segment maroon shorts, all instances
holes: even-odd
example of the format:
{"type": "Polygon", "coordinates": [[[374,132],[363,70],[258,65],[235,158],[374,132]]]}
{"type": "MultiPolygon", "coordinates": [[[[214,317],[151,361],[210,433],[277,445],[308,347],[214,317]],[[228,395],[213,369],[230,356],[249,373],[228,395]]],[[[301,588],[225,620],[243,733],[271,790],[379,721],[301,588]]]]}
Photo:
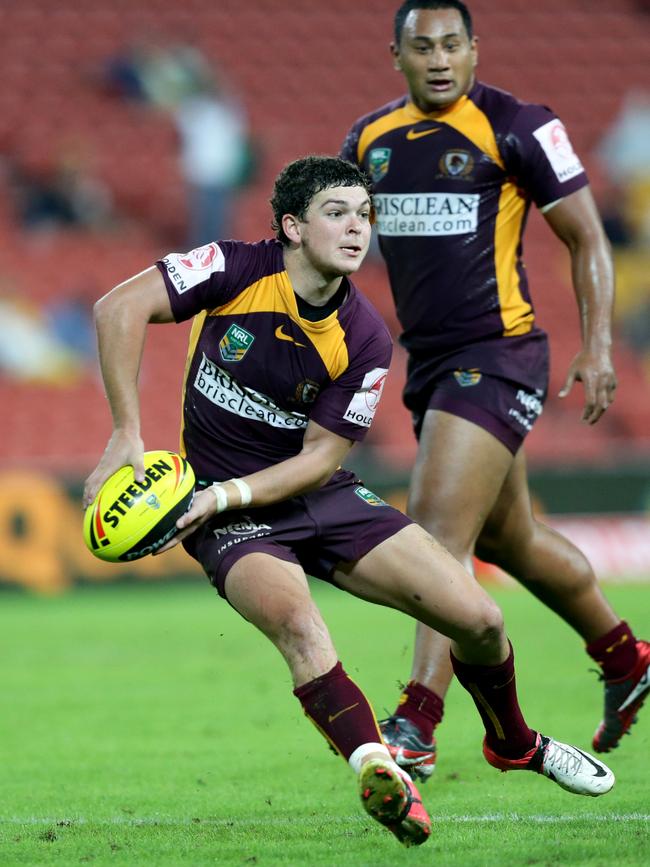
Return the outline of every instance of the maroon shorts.
{"type": "Polygon", "coordinates": [[[548,353],[546,341],[537,337],[528,339],[510,339],[472,346],[443,359],[409,359],[408,378],[404,393],[404,404],[411,410],[416,437],[419,438],[425,413],[429,409],[441,410],[468,420],[485,429],[503,443],[513,454],[517,452],[542,411],[548,388],[548,353]]]}
{"type": "Polygon", "coordinates": [[[251,552],[262,552],[300,565],[308,575],[329,581],[337,564],[357,561],[379,544],[413,522],[405,515],[386,503],[370,491],[349,471],[339,470],[324,488],[266,507],[224,512],[206,523],[183,542],[186,551],[199,562],[221,596],[226,597],[224,587],[227,574],[237,560],[251,552]]]}

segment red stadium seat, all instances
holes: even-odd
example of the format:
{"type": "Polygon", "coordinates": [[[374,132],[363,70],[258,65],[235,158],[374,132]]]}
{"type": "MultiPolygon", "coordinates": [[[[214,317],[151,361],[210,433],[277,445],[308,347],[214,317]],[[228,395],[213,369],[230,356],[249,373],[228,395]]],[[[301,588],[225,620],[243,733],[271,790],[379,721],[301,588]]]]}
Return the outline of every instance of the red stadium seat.
{"type": "MultiPolygon", "coordinates": [[[[175,136],[167,116],[118,101],[97,86],[98,71],[109,56],[140,37],[192,42],[224,68],[244,99],[263,157],[256,185],[241,195],[234,235],[255,239],[269,234],[268,186],[282,164],[302,153],[335,152],[354,117],[403,92],[402,78],[392,69],[388,53],[391,31],[390,10],[368,0],[331,0],[326,4],[292,4],[279,0],[250,4],[227,0],[189,0],[177,5],[164,0],[115,4],[89,0],[81,10],[72,0],[26,0],[0,6],[3,34],[3,86],[0,96],[0,148],[43,168],[70,139],[88,149],[99,177],[109,185],[127,225],[106,237],[72,231],[26,236],[11,221],[13,212],[7,190],[0,211],[1,272],[17,278],[27,297],[42,303],[78,290],[79,279],[88,279],[97,295],[149,264],[182,234],[185,199],[178,168],[175,136]]],[[[591,152],[630,88],[647,86],[647,23],[631,1],[606,5],[550,0],[536,6],[527,0],[473,0],[472,9],[481,41],[481,73],[485,78],[530,100],[546,101],[568,121],[574,142],[592,173],[591,152]]],[[[102,446],[110,422],[94,368],[77,384],[67,389],[12,384],[0,372],[0,402],[16,408],[5,431],[4,460],[92,462],[102,446]],[[47,438],[33,412],[37,406],[39,419],[49,412],[47,438]]],[[[650,437],[649,401],[638,400],[639,388],[647,388],[647,369],[628,356],[619,360],[621,384],[615,408],[586,435],[575,408],[569,413],[553,397],[530,441],[531,456],[603,454],[630,435],[647,444],[650,437]]],[[[525,249],[540,322],[553,336],[552,393],[560,386],[579,339],[565,257],[541,219],[533,216],[525,249]]],[[[412,462],[414,447],[409,417],[401,405],[404,360],[399,347],[372,437],[396,465],[412,462]]],[[[142,376],[177,381],[186,337],[183,329],[165,329],[174,335],[148,349],[142,376]]],[[[146,421],[161,446],[176,444],[179,407],[175,395],[146,396],[146,421]]],[[[382,263],[368,261],[358,279],[397,335],[398,329],[382,263]]]]}

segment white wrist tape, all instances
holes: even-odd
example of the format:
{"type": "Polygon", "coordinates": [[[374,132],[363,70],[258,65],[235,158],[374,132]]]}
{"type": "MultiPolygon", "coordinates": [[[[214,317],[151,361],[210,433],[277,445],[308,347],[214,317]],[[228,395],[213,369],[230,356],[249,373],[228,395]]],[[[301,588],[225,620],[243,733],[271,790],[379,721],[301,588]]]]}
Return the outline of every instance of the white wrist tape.
{"type": "Polygon", "coordinates": [[[250,486],[240,478],[233,478],[229,480],[238,488],[241,499],[241,507],[246,507],[252,502],[252,494],[250,486]]]}
{"type": "Polygon", "coordinates": [[[224,511],[228,508],[228,497],[226,491],[220,483],[215,483],[206,489],[210,490],[215,496],[217,503],[217,513],[220,513],[224,511]]]}

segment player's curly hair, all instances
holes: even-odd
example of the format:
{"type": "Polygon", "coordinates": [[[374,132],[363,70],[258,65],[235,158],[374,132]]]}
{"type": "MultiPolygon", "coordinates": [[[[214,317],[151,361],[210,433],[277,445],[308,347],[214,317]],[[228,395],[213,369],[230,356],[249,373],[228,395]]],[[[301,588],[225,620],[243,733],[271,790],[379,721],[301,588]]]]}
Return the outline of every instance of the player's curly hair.
{"type": "Polygon", "coordinates": [[[472,18],[468,8],[462,0],[405,0],[396,12],[394,22],[394,31],[395,45],[399,46],[405,21],[409,13],[414,10],[424,9],[426,10],[449,9],[456,9],[460,14],[462,19],[469,39],[471,40],[473,36],[473,29],[472,18]]]}
{"type": "Polygon", "coordinates": [[[316,194],[331,187],[359,186],[365,189],[372,201],[371,181],[359,167],[338,157],[324,156],[309,156],[293,161],[285,166],[276,179],[272,196],[270,200],[273,211],[272,227],[277,237],[285,246],[290,243],[282,228],[282,216],[289,214],[303,220],[311,202],[316,194]]]}

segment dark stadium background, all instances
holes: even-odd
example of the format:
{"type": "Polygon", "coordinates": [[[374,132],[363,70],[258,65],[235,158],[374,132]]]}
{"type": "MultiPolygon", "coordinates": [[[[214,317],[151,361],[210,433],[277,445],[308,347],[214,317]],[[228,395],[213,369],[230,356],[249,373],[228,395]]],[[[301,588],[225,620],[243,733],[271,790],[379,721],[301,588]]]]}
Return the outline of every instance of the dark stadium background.
{"type": "MultiPolygon", "coordinates": [[[[251,241],[270,234],[268,196],[273,178],[285,162],[304,153],[336,153],[347,128],[358,115],[402,93],[402,78],[393,71],[388,51],[394,4],[340,0],[319,4],[306,0],[186,0],[176,5],[163,0],[4,1],[0,5],[2,39],[0,113],[0,303],[20,304],[39,316],[63,300],[79,300],[88,307],[105,291],[177,246],[186,222],[185,197],[177,161],[177,141],[168,116],[120,100],[101,86],[101,65],[131,40],[152,38],[194,45],[225,72],[244,102],[258,160],[254,181],[239,197],[233,235],[251,241]],[[97,178],[111,191],[118,220],[107,230],[68,228],[28,231],[17,218],[12,169],[45,174],[63,152],[80,154],[97,178]]],[[[599,146],[632,93],[650,94],[648,55],[650,20],[647,3],[624,0],[546,0],[540,5],[521,0],[474,0],[471,5],[480,42],[480,76],[528,100],[548,103],[565,120],[601,205],[618,209],[640,232],[633,245],[618,250],[620,335],[630,319],[647,317],[649,245],[650,173],[628,188],[614,186],[607,162],[598,156],[599,146]]],[[[556,514],[598,511],[612,546],[635,552],[636,576],[650,575],[650,553],[642,541],[650,497],[650,342],[618,340],[616,355],[620,384],[616,403],[595,428],[580,424],[581,388],[562,404],[556,397],[579,340],[577,316],[568,275],[568,258],[539,216],[532,214],[525,250],[539,321],[552,335],[551,399],[526,446],[540,509],[556,514]],[[633,526],[620,519],[633,514],[633,526]]],[[[91,564],[78,549],[78,495],[81,481],[97,460],[111,428],[95,361],[72,368],[68,376],[19,378],[0,368],[0,579],[47,589],[65,586],[77,576],[109,580],[103,564],[91,564]]],[[[400,502],[415,449],[408,418],[400,402],[404,356],[399,346],[376,424],[354,460],[369,485],[400,502]]],[[[188,327],[153,329],[141,375],[145,442],[150,448],[177,447],[180,382],[188,327]]],[[[377,258],[366,263],[357,281],[398,333],[381,262],[377,258]]],[[[145,564],[138,577],[152,577],[157,570],[145,564]]],[[[179,561],[169,560],[168,573],[179,568],[179,561]]]]}

